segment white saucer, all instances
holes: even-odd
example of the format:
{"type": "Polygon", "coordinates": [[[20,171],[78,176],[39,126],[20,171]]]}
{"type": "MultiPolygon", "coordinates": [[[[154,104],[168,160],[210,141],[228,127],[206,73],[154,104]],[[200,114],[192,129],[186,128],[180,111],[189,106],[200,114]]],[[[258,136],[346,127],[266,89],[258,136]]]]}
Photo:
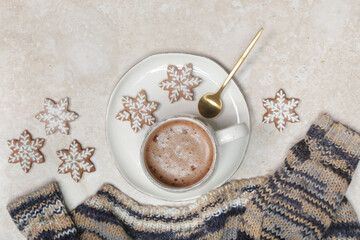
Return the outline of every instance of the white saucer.
{"type": "MultiPolygon", "coordinates": [[[[219,157],[213,173],[207,182],[195,189],[184,192],[172,192],[159,188],[150,181],[142,170],[140,162],[140,150],[143,139],[149,128],[146,124],[139,132],[134,133],[130,126],[130,122],[115,119],[116,114],[124,108],[121,102],[122,96],[128,96],[135,97],[140,90],[145,89],[149,101],[155,101],[161,103],[153,115],[159,120],[179,114],[192,114],[200,117],[197,108],[198,101],[203,94],[217,91],[224,81],[228,74],[222,67],[215,62],[207,58],[190,54],[174,53],[165,53],[151,56],[143,60],[130,69],[119,81],[110,98],[106,116],[106,133],[110,150],[118,168],[125,179],[136,189],[155,198],[171,201],[180,201],[192,199],[217,187],[231,178],[240,166],[245,154],[249,139],[249,135],[220,147],[219,157]],[[171,64],[180,67],[188,63],[193,63],[193,75],[199,77],[203,80],[199,86],[193,89],[194,93],[194,101],[187,101],[182,98],[177,102],[171,104],[168,98],[168,92],[161,89],[158,85],[161,81],[167,78],[167,66],[171,64]]],[[[244,98],[237,85],[232,80],[222,94],[223,109],[219,116],[214,119],[207,120],[216,130],[230,126],[236,123],[245,122],[250,130],[250,122],[248,109],[244,98]]]]}

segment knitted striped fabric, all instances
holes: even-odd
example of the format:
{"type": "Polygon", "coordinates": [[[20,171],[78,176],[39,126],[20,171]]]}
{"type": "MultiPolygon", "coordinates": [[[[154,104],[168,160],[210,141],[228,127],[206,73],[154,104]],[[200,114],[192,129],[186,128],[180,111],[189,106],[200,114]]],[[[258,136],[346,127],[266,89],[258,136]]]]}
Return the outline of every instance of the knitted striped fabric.
{"type": "Polygon", "coordinates": [[[310,128],[305,138],[290,149],[283,166],[270,176],[243,180],[234,180],[200,197],[194,203],[179,207],[141,205],[114,187],[108,184],[103,185],[97,193],[68,214],[64,206],[63,199],[56,183],[49,184],[31,194],[14,201],[8,205],[8,211],[20,231],[29,239],[141,239],[202,239],[206,240],[227,239],[360,239],[360,225],[355,212],[344,195],[360,158],[360,135],[341,124],[333,122],[328,115],[322,115],[310,128]]]}

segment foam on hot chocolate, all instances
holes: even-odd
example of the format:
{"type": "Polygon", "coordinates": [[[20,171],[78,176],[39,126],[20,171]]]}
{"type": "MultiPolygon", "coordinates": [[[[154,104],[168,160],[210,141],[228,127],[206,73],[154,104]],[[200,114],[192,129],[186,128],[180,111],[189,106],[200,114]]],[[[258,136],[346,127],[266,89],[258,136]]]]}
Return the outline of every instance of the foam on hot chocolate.
{"type": "Polygon", "coordinates": [[[201,180],[209,171],[213,162],[214,154],[214,147],[211,139],[207,132],[200,126],[190,121],[184,120],[175,120],[163,124],[154,131],[149,138],[146,144],[144,153],[145,165],[152,176],[160,183],[173,187],[184,187],[192,185],[201,180]]]}

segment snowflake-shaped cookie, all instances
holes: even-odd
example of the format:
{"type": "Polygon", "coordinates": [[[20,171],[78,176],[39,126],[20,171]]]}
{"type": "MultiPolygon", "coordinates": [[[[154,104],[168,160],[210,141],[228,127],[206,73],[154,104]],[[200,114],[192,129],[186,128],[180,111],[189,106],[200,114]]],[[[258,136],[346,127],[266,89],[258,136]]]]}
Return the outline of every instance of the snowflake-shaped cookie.
{"type": "Polygon", "coordinates": [[[45,130],[47,135],[53,134],[58,130],[63,134],[69,134],[69,123],[75,120],[78,116],[76,113],[68,110],[69,101],[67,97],[62,99],[57,103],[47,97],[44,102],[44,110],[36,115],[35,118],[42,122],[45,122],[45,130]]]}
{"type": "Polygon", "coordinates": [[[64,162],[58,167],[58,173],[64,174],[70,172],[72,177],[75,182],[79,182],[82,176],[83,172],[95,172],[95,167],[93,163],[92,163],[90,159],[94,153],[95,148],[88,148],[82,149],[81,145],[77,140],[73,140],[73,141],[70,145],[69,150],[64,149],[64,150],[57,151],[57,157],[64,162]]]}
{"type": "Polygon", "coordinates": [[[167,71],[168,79],[162,81],[159,85],[163,90],[170,91],[168,96],[171,103],[178,101],[182,96],[186,100],[193,101],[193,93],[192,89],[196,87],[200,84],[202,80],[200,78],[192,76],[193,68],[191,62],[179,70],[176,66],[172,65],[168,65],[167,71]]]}
{"type": "Polygon", "coordinates": [[[143,126],[143,124],[150,126],[155,123],[156,119],[152,114],[158,107],[160,103],[149,101],[147,101],[147,97],[145,91],[141,90],[135,98],[127,97],[128,96],[122,97],[122,103],[125,108],[116,115],[116,119],[123,121],[130,121],[131,128],[135,133],[139,131],[143,126]]]}
{"type": "Polygon", "coordinates": [[[34,162],[39,164],[45,162],[44,157],[40,151],[40,148],[42,148],[45,140],[41,138],[32,139],[31,134],[26,130],[24,130],[19,139],[13,139],[8,141],[8,145],[12,152],[9,158],[8,163],[20,163],[22,169],[26,174],[30,169],[33,162],[34,162]]]}
{"type": "Polygon", "coordinates": [[[263,105],[267,112],[263,116],[263,123],[270,123],[274,122],[276,128],[281,132],[285,128],[286,122],[290,122],[294,123],[299,121],[299,117],[294,110],[297,106],[301,100],[294,98],[286,98],[286,95],[282,88],[276,94],[274,99],[269,98],[267,99],[263,99],[263,105]]]}

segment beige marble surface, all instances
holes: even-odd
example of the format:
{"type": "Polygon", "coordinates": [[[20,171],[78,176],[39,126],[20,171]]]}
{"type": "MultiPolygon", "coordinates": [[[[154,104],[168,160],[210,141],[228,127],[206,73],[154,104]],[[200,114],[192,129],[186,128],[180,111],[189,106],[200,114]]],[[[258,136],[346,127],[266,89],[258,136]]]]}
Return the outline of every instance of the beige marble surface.
{"type": "MultiPolygon", "coordinates": [[[[336,119],[360,131],[360,32],[360,6],[357,0],[347,1],[274,1],[144,1],[32,1],[0,0],[0,7],[0,170],[0,239],[23,239],[22,235],[17,231],[5,208],[6,204],[15,197],[30,191],[50,181],[58,181],[63,192],[67,206],[71,209],[91,195],[104,183],[111,183],[138,201],[156,204],[170,204],[144,196],[128,185],[116,169],[107,147],[105,135],[105,111],[111,91],[122,75],[133,65],[145,57],[155,53],[170,52],[184,52],[208,56],[216,60],[227,69],[231,68],[257,30],[263,26],[265,30],[258,44],[235,77],[247,99],[252,121],[252,130],[250,143],[246,157],[235,178],[247,178],[271,173],[282,163],[289,148],[303,137],[311,123],[321,112],[328,112],[336,119]],[[45,97],[58,99],[66,96],[71,98],[71,109],[79,113],[81,117],[71,124],[71,136],[56,134],[47,137],[43,152],[46,158],[46,163],[34,166],[28,174],[24,174],[18,165],[6,163],[10,153],[6,141],[17,137],[26,128],[36,137],[45,137],[43,124],[34,119],[34,115],[42,109],[42,102],[45,97]],[[85,175],[78,185],[67,175],[60,175],[56,173],[59,162],[55,154],[56,150],[67,147],[73,138],[78,139],[83,145],[97,147],[93,160],[97,168],[96,172],[85,175]],[[289,97],[301,98],[301,103],[297,109],[302,121],[288,126],[281,134],[272,125],[260,123],[264,110],[261,103],[262,98],[273,97],[278,88],[284,88],[289,97]]],[[[348,191],[347,195],[360,215],[360,167],[358,167],[348,191]]]]}

